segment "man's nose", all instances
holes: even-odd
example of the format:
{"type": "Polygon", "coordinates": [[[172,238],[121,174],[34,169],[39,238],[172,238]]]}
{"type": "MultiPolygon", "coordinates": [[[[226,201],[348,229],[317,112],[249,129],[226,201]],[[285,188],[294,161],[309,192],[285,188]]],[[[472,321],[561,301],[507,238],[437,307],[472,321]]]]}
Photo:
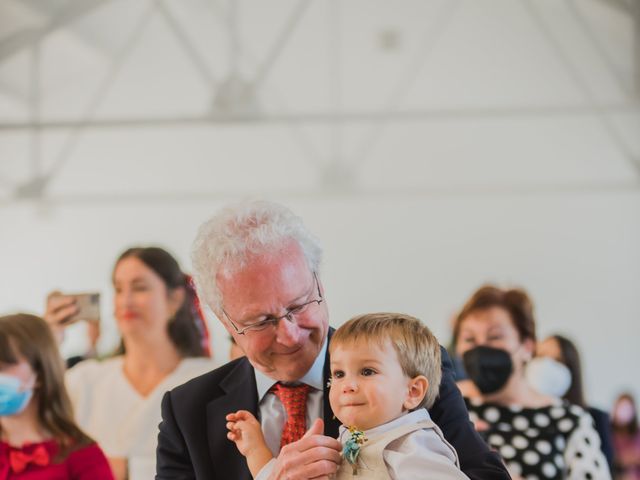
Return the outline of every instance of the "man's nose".
{"type": "Polygon", "coordinates": [[[278,321],[277,328],[277,341],[281,344],[288,346],[293,346],[298,344],[300,339],[301,333],[300,329],[296,323],[288,318],[284,317],[278,321]]]}

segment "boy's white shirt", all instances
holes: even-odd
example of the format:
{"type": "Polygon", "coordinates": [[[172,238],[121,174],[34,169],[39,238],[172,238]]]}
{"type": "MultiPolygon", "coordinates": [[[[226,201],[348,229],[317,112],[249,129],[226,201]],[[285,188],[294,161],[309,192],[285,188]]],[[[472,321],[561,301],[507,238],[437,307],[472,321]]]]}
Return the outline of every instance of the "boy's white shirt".
{"type": "MultiPolygon", "coordinates": [[[[469,479],[460,469],[457,453],[444,437],[438,427],[431,429],[421,429],[394,440],[383,450],[383,457],[388,469],[389,476],[393,479],[401,479],[422,478],[428,470],[430,478],[447,479],[469,479]]],[[[372,438],[402,426],[414,424],[431,419],[427,409],[420,409],[401,416],[396,419],[364,432],[367,438],[372,438]]],[[[349,435],[345,427],[341,425],[339,438],[343,445],[349,439],[349,435]]]]}
{"type": "MultiPolygon", "coordinates": [[[[404,436],[390,443],[383,453],[384,460],[388,468],[389,476],[394,479],[422,478],[426,470],[440,480],[464,480],[469,478],[460,470],[457,452],[446,440],[439,429],[431,429],[427,430],[420,430],[404,436]]],[[[425,420],[430,420],[430,416],[426,409],[420,409],[404,415],[392,421],[364,432],[367,437],[371,437],[385,433],[398,427],[419,422],[425,420]]],[[[263,467],[254,480],[267,480],[273,469],[275,464],[275,457],[263,467]]],[[[348,438],[345,427],[341,425],[339,438],[343,444],[348,438]]]]}

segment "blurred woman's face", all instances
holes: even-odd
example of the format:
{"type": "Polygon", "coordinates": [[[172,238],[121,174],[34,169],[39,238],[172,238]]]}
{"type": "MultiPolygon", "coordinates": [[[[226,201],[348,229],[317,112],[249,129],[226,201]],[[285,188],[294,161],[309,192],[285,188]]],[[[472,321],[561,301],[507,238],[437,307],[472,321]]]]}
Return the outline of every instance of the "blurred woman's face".
{"type": "Polygon", "coordinates": [[[0,363],[0,419],[5,416],[9,417],[21,414],[33,403],[34,390],[37,382],[37,376],[35,372],[27,361],[23,359],[19,359],[17,363],[11,364],[0,363]]]}
{"type": "Polygon", "coordinates": [[[630,424],[633,420],[636,414],[635,407],[634,403],[628,398],[624,397],[619,400],[616,404],[613,413],[613,421],[615,425],[621,426],[625,426],[630,424]]]}
{"type": "Polygon", "coordinates": [[[37,375],[27,360],[20,358],[17,364],[10,364],[0,363],[0,373],[6,375],[11,376],[19,380],[22,386],[26,388],[33,388],[35,385],[37,375]]]}
{"type": "Polygon", "coordinates": [[[115,292],[114,299],[115,316],[120,330],[123,336],[136,335],[142,335],[149,337],[161,334],[166,334],[168,321],[178,310],[184,297],[184,292],[178,289],[169,292],[163,279],[136,257],[128,257],[121,260],[117,265],[113,274],[115,292]]]}
{"type": "Polygon", "coordinates": [[[512,357],[516,368],[531,358],[533,347],[533,341],[522,342],[519,337],[519,333],[515,327],[508,311],[500,307],[492,307],[487,309],[474,311],[462,320],[456,345],[456,352],[460,355],[480,345],[506,350],[512,357]]]}

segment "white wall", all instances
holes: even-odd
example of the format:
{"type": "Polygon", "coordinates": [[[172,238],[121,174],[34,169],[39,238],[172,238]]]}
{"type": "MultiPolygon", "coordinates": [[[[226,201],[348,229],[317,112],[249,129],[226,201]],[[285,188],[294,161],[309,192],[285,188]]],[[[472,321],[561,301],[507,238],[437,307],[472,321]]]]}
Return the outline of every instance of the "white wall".
{"type": "MultiPolygon", "coordinates": [[[[29,98],[31,50],[27,48],[0,63],[0,313],[22,309],[41,312],[46,293],[55,287],[68,291],[100,290],[104,294],[105,350],[116,341],[111,312],[110,269],[119,252],[133,244],[159,243],[171,249],[188,269],[190,245],[198,225],[224,202],[240,195],[265,195],[284,202],[304,217],[327,247],[323,275],[334,326],[365,310],[403,310],[423,318],[444,342],[448,340],[448,318],[482,282],[493,281],[527,287],[536,302],[541,335],[561,330],[574,338],[582,349],[590,399],[607,408],[619,389],[629,387],[640,395],[640,378],[630,370],[640,359],[636,345],[640,327],[640,169],[640,111],[633,83],[633,17],[606,1],[588,0],[578,2],[493,0],[365,2],[311,2],[257,91],[258,115],[253,123],[188,123],[158,126],[86,128],[77,137],[62,129],[1,128],[31,117],[29,98]],[[29,180],[36,164],[44,174],[57,166],[41,205],[15,201],[14,188],[29,180]],[[334,112],[354,115],[341,122],[317,121],[316,116],[334,112]],[[272,122],[286,113],[300,113],[307,121],[272,122]],[[387,123],[366,114],[393,112],[387,123]],[[396,47],[383,46],[386,34],[396,38],[396,47]],[[33,138],[41,139],[39,162],[35,151],[33,138]]],[[[98,103],[94,119],[205,116],[231,64],[225,3],[217,2],[167,2],[218,82],[204,81],[158,11],[151,18],[98,103]]],[[[96,91],[147,2],[113,2],[43,39],[40,113],[44,119],[73,119],[90,109],[96,91]]],[[[239,71],[248,82],[261,66],[299,2],[246,1],[238,3],[239,71]]],[[[214,339],[218,362],[226,361],[226,337],[214,320],[214,339]]],[[[25,9],[25,2],[0,2],[0,18],[10,5],[25,9]]]]}
{"type": "MultiPolygon", "coordinates": [[[[488,280],[528,288],[536,303],[540,335],[561,331],[575,339],[583,353],[589,398],[595,403],[608,408],[618,390],[628,387],[640,394],[640,379],[631,369],[640,362],[636,339],[640,338],[640,248],[640,192],[498,194],[365,197],[277,197],[298,212],[324,243],[325,259],[322,273],[333,325],[338,325],[356,313],[385,310],[405,311],[423,319],[445,343],[448,339],[448,318],[477,286],[488,280]]],[[[0,266],[0,311],[29,310],[41,313],[45,294],[54,287],[69,291],[101,290],[105,298],[102,307],[106,331],[103,348],[114,342],[110,280],[112,264],[119,252],[129,245],[159,243],[171,249],[188,269],[190,244],[198,226],[221,205],[214,202],[161,202],[149,204],[65,206],[41,210],[29,204],[0,209],[0,266]]],[[[214,319],[214,346],[217,362],[227,361],[226,336],[214,319]]]]}

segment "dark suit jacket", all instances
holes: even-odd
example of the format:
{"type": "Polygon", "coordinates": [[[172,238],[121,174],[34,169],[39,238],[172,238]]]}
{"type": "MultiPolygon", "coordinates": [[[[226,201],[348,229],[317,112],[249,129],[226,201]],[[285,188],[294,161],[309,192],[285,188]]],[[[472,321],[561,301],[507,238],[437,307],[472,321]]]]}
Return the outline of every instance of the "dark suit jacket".
{"type": "MultiPolygon", "coordinates": [[[[162,403],[162,421],[159,427],[156,480],[252,480],[245,460],[233,443],[226,438],[226,415],[240,409],[247,410],[258,416],[258,396],[253,368],[246,358],[242,357],[215,370],[192,380],[165,394],[162,403]]],[[[438,399],[430,411],[433,420],[439,425],[447,439],[457,450],[463,471],[473,480],[501,480],[510,478],[497,454],[490,452],[487,446],[474,430],[461,395],[454,382],[452,374],[452,366],[446,351],[442,348],[443,364],[443,376],[438,399]]],[[[324,401],[325,434],[337,438],[339,423],[334,419],[325,382],[324,401]]],[[[324,370],[325,380],[329,377],[328,348],[324,370]]],[[[429,478],[429,473],[425,472],[424,478],[429,478]]]]}

